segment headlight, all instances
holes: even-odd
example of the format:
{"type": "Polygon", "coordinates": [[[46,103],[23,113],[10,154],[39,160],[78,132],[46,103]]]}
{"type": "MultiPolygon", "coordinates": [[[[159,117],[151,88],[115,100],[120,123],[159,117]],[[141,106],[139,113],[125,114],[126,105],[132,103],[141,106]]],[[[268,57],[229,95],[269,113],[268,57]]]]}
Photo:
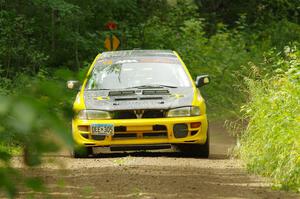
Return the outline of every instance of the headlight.
{"type": "Polygon", "coordinates": [[[82,110],[77,114],[77,118],[80,119],[90,120],[97,119],[111,119],[111,117],[109,113],[109,112],[97,110],[82,110]]]}
{"type": "Polygon", "coordinates": [[[167,117],[182,117],[195,116],[199,116],[200,114],[200,108],[196,106],[192,106],[194,107],[185,107],[173,109],[169,110],[167,114],[167,117]]]}

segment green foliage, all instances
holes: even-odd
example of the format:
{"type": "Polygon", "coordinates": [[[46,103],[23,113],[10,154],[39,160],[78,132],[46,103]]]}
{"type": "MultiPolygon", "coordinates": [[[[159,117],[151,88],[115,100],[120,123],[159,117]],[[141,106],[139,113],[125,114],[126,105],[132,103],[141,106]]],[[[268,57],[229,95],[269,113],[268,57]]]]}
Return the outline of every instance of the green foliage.
{"type": "MultiPolygon", "coordinates": [[[[205,88],[201,89],[207,100],[209,107],[209,112],[213,118],[220,117],[220,112],[225,117],[236,116],[241,103],[245,100],[240,88],[243,84],[243,76],[248,74],[248,62],[259,63],[263,61],[263,52],[272,46],[269,41],[273,39],[262,40],[255,34],[249,34],[250,27],[245,23],[245,16],[241,16],[239,21],[236,22],[237,26],[233,29],[228,29],[225,24],[219,23],[216,34],[206,38],[205,25],[205,20],[197,17],[196,10],[191,9],[190,11],[192,18],[188,18],[180,23],[177,23],[176,29],[172,26],[173,22],[172,17],[167,21],[160,23],[161,19],[155,16],[148,21],[144,28],[144,33],[145,37],[144,44],[149,48],[158,48],[175,49],[181,56],[194,77],[201,74],[209,74],[213,80],[210,86],[205,88]]],[[[169,12],[176,13],[176,9],[169,12]]],[[[180,16],[180,12],[178,12],[175,16],[180,16]]]]}
{"type": "MultiPolygon", "coordinates": [[[[8,95],[0,93],[0,146],[7,146],[9,142],[8,149],[17,146],[22,149],[23,153],[24,164],[30,167],[42,164],[42,154],[50,152],[54,152],[59,149],[59,145],[55,142],[56,138],[63,140],[71,149],[72,143],[71,135],[68,131],[69,127],[66,121],[70,119],[71,107],[71,93],[66,92],[64,84],[56,77],[55,79],[45,78],[49,73],[40,71],[36,78],[20,75],[19,80],[14,82],[14,92],[8,95]]],[[[4,188],[11,198],[17,194],[16,184],[22,184],[36,191],[40,191],[44,190],[42,183],[39,179],[34,178],[24,179],[19,175],[17,170],[10,167],[10,162],[12,151],[7,149],[7,147],[0,147],[0,160],[3,162],[0,173],[3,177],[0,181],[0,187],[4,188]],[[19,178],[15,178],[16,174],[18,174],[19,178]]],[[[60,72],[64,77],[63,72],[60,72]]]]}
{"type": "Polygon", "coordinates": [[[294,23],[299,24],[299,0],[262,0],[258,1],[252,0],[245,1],[233,0],[212,0],[208,1],[204,0],[195,0],[199,8],[201,16],[207,19],[211,22],[208,27],[209,28],[209,32],[214,33],[216,29],[215,24],[219,22],[225,23],[231,26],[234,26],[236,21],[238,20],[241,14],[247,15],[247,23],[250,24],[262,25],[264,26],[270,22],[286,19],[294,23]]]}
{"type": "Polygon", "coordinates": [[[26,20],[25,16],[21,15],[18,15],[14,12],[9,12],[1,9],[0,14],[0,70],[0,74],[6,77],[11,77],[16,71],[29,72],[31,71],[34,75],[38,70],[40,66],[42,66],[47,59],[47,56],[37,49],[36,45],[37,43],[36,39],[33,37],[34,31],[33,20],[26,20]]]}
{"type": "Polygon", "coordinates": [[[250,98],[248,103],[242,107],[245,119],[249,120],[248,126],[241,138],[239,151],[241,158],[246,161],[248,169],[256,173],[271,177],[274,181],[275,185],[287,190],[288,189],[300,191],[300,99],[300,51],[286,47],[284,54],[273,59],[266,59],[265,62],[268,65],[276,65],[281,70],[276,70],[278,74],[272,77],[257,77],[258,72],[256,70],[254,78],[259,78],[258,80],[252,79],[247,79],[248,90],[250,98]]]}

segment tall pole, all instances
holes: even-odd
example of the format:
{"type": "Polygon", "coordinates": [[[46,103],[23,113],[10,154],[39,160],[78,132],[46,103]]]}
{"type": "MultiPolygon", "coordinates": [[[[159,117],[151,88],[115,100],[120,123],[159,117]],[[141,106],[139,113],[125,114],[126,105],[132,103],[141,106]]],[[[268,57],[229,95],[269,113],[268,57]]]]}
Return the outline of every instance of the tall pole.
{"type": "Polygon", "coordinates": [[[110,31],[110,48],[112,52],[113,50],[113,34],[111,30],[110,31]]]}

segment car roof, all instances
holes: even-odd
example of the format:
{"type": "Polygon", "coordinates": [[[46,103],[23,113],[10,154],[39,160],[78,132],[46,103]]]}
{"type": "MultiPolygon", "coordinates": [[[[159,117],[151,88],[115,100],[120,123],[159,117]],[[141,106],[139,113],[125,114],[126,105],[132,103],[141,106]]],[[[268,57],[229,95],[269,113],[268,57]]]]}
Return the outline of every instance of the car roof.
{"type": "Polygon", "coordinates": [[[123,50],[119,51],[114,51],[104,52],[101,54],[101,58],[104,59],[110,58],[112,59],[117,57],[121,58],[119,57],[164,57],[175,58],[176,56],[174,52],[170,50],[123,50]]]}

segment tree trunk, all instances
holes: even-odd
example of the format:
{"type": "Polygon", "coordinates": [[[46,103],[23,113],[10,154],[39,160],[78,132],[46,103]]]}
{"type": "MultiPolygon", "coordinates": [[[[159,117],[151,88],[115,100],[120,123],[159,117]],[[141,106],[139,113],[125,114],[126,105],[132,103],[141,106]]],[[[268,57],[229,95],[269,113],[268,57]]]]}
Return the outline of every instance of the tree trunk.
{"type": "Polygon", "coordinates": [[[11,51],[10,48],[8,53],[7,60],[7,65],[6,74],[6,78],[10,77],[9,76],[10,71],[11,59],[11,51]]]}
{"type": "Polygon", "coordinates": [[[77,35],[76,33],[75,49],[75,56],[76,66],[76,70],[79,71],[80,65],[79,57],[78,46],[79,29],[79,23],[77,23],[76,31],[77,35]]]}
{"type": "Polygon", "coordinates": [[[55,10],[56,9],[52,8],[51,13],[51,54],[54,55],[55,51],[55,10]]]}

